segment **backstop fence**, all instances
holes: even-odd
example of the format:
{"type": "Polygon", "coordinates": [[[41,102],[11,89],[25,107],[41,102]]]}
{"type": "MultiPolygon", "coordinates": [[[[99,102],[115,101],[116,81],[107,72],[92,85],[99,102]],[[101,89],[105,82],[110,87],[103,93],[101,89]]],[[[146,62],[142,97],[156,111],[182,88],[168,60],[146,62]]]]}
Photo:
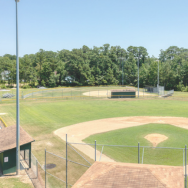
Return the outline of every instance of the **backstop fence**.
{"type": "Polygon", "coordinates": [[[145,86],[144,89],[145,92],[148,93],[154,93],[159,95],[160,96],[166,95],[165,94],[165,90],[164,86],[156,86],[158,87],[150,86],[145,86]]]}
{"type": "Polygon", "coordinates": [[[184,187],[187,188],[187,147],[183,148],[169,147],[163,147],[141,146],[138,142],[138,146],[115,145],[97,144],[96,140],[93,144],[85,143],[71,143],[66,140],[66,149],[65,156],[60,156],[53,153],[45,150],[45,162],[43,170],[44,174],[43,178],[44,182],[44,187],[47,188],[57,187],[58,188],[69,188],[73,186],[76,182],[86,171],[95,161],[118,162],[126,163],[149,164],[158,165],[179,166],[182,170],[182,176],[184,176],[184,187]]]}
{"type": "MultiPolygon", "coordinates": [[[[113,95],[112,90],[135,90],[135,95],[129,94],[119,94],[119,96],[116,95],[117,98],[149,98],[147,99],[153,98],[157,98],[160,96],[166,97],[174,95],[173,96],[173,98],[179,98],[188,99],[188,94],[185,92],[174,92],[174,90],[166,91],[164,91],[164,87],[162,86],[157,87],[147,86],[143,88],[139,88],[139,92],[138,93],[138,88],[131,87],[127,86],[101,86],[99,87],[68,87],[64,88],[46,89],[32,89],[24,90],[22,89],[20,93],[20,102],[37,100],[67,100],[88,99],[109,99],[113,98],[113,95]]],[[[3,103],[14,102],[16,101],[15,90],[11,90],[9,91],[0,91],[0,102],[3,103]],[[14,95],[13,97],[9,98],[3,98],[3,96],[8,92],[14,95]]]]}

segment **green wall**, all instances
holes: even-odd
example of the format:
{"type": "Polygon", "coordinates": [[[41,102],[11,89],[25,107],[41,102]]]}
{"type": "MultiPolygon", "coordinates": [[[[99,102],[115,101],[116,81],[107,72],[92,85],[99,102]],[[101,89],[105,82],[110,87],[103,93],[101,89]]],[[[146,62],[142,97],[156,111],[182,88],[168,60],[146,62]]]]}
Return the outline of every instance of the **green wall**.
{"type": "MultiPolygon", "coordinates": [[[[3,162],[3,174],[13,173],[16,172],[16,148],[9,150],[4,152],[3,155],[3,160],[6,157],[8,157],[8,162],[3,162]]],[[[20,147],[20,151],[21,150],[29,149],[30,152],[28,153],[30,153],[29,158],[29,167],[31,167],[31,143],[27,143],[29,144],[26,144],[20,147]]]]}
{"type": "Polygon", "coordinates": [[[16,148],[9,150],[4,152],[3,154],[3,158],[8,157],[8,162],[4,162],[3,165],[3,174],[6,174],[16,172],[16,148]]]}
{"type": "Polygon", "coordinates": [[[136,96],[135,97],[135,92],[111,92],[111,98],[135,98],[136,96]]]}
{"type": "Polygon", "coordinates": [[[0,171],[2,171],[3,167],[3,153],[0,153],[0,171]]]}

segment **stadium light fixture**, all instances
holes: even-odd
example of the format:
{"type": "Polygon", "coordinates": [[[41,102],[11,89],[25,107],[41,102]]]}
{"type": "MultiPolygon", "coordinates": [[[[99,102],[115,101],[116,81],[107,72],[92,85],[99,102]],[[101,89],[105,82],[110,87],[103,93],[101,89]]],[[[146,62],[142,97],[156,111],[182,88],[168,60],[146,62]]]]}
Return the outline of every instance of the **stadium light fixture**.
{"type": "Polygon", "coordinates": [[[19,113],[19,65],[18,48],[18,5],[17,3],[21,1],[19,0],[15,0],[16,4],[16,174],[19,175],[20,167],[20,130],[19,113]]]}

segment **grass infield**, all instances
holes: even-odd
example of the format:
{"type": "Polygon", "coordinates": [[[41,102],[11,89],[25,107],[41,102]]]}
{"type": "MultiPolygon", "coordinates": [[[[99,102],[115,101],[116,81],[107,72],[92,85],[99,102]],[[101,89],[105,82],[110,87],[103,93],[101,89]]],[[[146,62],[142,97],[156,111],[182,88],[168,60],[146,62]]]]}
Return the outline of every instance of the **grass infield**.
{"type": "MultiPolygon", "coordinates": [[[[147,124],[140,126],[122,129],[117,130],[99,134],[93,135],[85,139],[84,138],[84,142],[89,143],[93,143],[95,139],[98,144],[116,145],[137,146],[139,141],[140,146],[152,146],[152,143],[145,139],[144,137],[149,134],[155,133],[162,134],[168,137],[168,139],[158,144],[157,147],[165,147],[184,148],[188,141],[188,130],[174,126],[166,124],[147,124]]],[[[179,166],[183,165],[183,150],[174,149],[150,148],[145,148],[143,158],[143,164],[149,164],[166,165],[179,166]]],[[[138,148],[122,147],[116,147],[104,146],[103,153],[119,162],[138,163],[138,148]]],[[[144,148],[140,147],[140,161],[142,164],[142,159],[143,149],[144,148]]],[[[101,150],[102,146],[98,146],[96,149],[101,150]]]]}

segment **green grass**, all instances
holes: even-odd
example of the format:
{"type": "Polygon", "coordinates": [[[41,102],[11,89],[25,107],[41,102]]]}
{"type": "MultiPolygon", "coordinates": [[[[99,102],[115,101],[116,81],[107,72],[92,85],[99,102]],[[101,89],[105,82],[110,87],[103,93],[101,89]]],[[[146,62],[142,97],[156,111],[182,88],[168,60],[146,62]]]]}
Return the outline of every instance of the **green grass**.
{"type": "MultiPolygon", "coordinates": [[[[149,134],[155,133],[162,134],[168,137],[168,139],[160,143],[159,143],[157,147],[167,147],[184,148],[187,143],[188,145],[188,130],[170,125],[166,124],[149,124],[145,125],[112,131],[100,134],[93,135],[85,139],[84,138],[84,142],[89,143],[94,143],[94,140],[96,140],[98,144],[115,145],[138,146],[138,141],[141,145],[139,146],[152,146],[152,143],[145,139],[144,137],[149,134]]],[[[144,164],[149,164],[168,165],[179,166],[183,165],[183,150],[173,149],[169,149],[155,148],[157,149],[149,148],[144,148],[144,164]]],[[[103,153],[119,162],[138,163],[138,148],[104,146],[103,153]]],[[[140,156],[142,159],[142,154],[143,150],[142,147],[140,149],[140,156]]],[[[101,150],[102,146],[98,146],[97,149],[101,150]]]]}
{"type": "Polygon", "coordinates": [[[25,183],[21,182],[18,178],[0,178],[0,188],[30,188],[34,187],[30,184],[25,183]]]}
{"type": "MultiPolygon", "coordinates": [[[[139,100],[133,99],[131,100],[83,100],[47,101],[23,102],[20,106],[20,121],[22,126],[34,137],[51,133],[55,130],[59,128],[77,123],[93,120],[115,117],[134,116],[169,116],[184,117],[188,117],[187,109],[188,105],[185,101],[169,100],[162,99],[148,100],[139,100]]],[[[8,114],[2,117],[7,124],[10,125],[15,124],[16,110],[15,104],[10,104],[4,105],[0,105],[0,113],[6,113],[8,114]]]]}
{"type": "MultiPolygon", "coordinates": [[[[82,122],[100,119],[116,117],[135,116],[165,116],[188,117],[187,108],[188,106],[187,101],[182,100],[166,99],[161,99],[127,99],[123,100],[99,99],[91,100],[93,99],[73,100],[48,100],[20,101],[20,124],[36,141],[32,145],[32,151],[42,165],[44,165],[44,149],[48,149],[47,150],[63,157],[65,157],[65,142],[58,137],[53,134],[53,131],[59,128],[82,122]],[[51,145],[46,144],[51,142],[51,145]]],[[[7,115],[1,116],[4,120],[9,126],[16,124],[16,103],[11,103],[9,104],[0,104],[0,113],[7,113],[7,115]]],[[[83,169],[78,166],[72,166],[70,172],[70,183],[73,184],[82,174],[77,173],[80,171],[83,173],[86,169],[83,169]]],[[[74,160],[78,162],[83,163],[83,161],[76,155],[74,151],[69,150],[69,159],[74,160]]],[[[63,168],[59,165],[57,170],[57,176],[64,179],[64,175],[61,174],[63,168]]],[[[53,180],[49,179],[49,182],[53,182],[53,180]]],[[[51,160],[52,164],[55,161],[51,160]]],[[[62,161],[58,163],[62,164],[62,161]]],[[[144,163],[146,162],[144,159],[144,163]]]]}

